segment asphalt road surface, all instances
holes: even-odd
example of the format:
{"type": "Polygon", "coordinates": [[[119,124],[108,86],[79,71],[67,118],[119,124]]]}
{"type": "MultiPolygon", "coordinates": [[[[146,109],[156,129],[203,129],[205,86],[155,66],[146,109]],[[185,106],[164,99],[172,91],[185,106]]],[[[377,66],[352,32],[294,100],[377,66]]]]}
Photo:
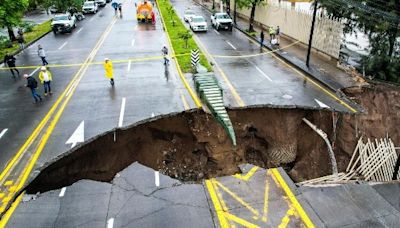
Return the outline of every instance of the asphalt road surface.
{"type": "MultiPolygon", "coordinates": [[[[37,44],[41,43],[46,51],[53,77],[52,87],[53,95],[45,97],[42,103],[32,104],[33,100],[28,89],[24,87],[25,81],[22,77],[14,80],[7,70],[0,70],[0,167],[2,171],[0,175],[0,189],[1,211],[5,210],[14,193],[24,185],[35,174],[35,170],[81,142],[113,128],[122,127],[153,116],[195,108],[195,103],[185,87],[173,62],[166,68],[162,63],[161,48],[168,43],[156,10],[157,21],[155,25],[137,23],[133,0],[128,0],[123,3],[123,18],[115,17],[113,9],[108,5],[94,15],[88,15],[71,34],[49,34],[17,56],[17,66],[29,66],[21,70],[21,74],[27,73],[37,77],[40,60],[36,52],[37,44]],[[111,86],[105,76],[102,64],[105,58],[110,58],[114,63],[115,87],[111,86]]],[[[195,38],[214,64],[217,75],[224,89],[226,106],[239,107],[250,105],[265,105],[283,107],[325,108],[343,111],[350,111],[347,107],[336,101],[332,95],[321,87],[305,82],[301,74],[288,65],[266,53],[260,53],[259,47],[238,31],[214,31],[211,27],[208,32],[196,34],[195,38]]],[[[178,14],[182,15],[185,9],[190,7],[209,20],[209,13],[192,1],[172,1],[178,14]]],[[[187,79],[190,83],[190,75],[183,75],[187,79]]],[[[42,86],[37,89],[43,94],[42,86]]],[[[88,187],[83,185],[77,189],[88,187]]]]}

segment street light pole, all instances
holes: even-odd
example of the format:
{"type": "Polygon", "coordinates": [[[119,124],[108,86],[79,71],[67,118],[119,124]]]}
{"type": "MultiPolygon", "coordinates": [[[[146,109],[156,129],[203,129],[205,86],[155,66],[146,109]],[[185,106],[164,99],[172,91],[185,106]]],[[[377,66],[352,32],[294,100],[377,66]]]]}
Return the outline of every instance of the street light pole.
{"type": "Polygon", "coordinates": [[[237,13],[236,9],[237,11],[236,5],[236,1],[238,0],[234,0],[234,24],[236,24],[236,19],[237,13]]]}
{"type": "Polygon", "coordinates": [[[309,67],[310,57],[312,45],[313,36],[315,24],[317,10],[318,4],[318,0],[315,0],[315,4],[314,7],[312,23],[311,28],[309,42],[307,55],[306,66],[309,67]]]}

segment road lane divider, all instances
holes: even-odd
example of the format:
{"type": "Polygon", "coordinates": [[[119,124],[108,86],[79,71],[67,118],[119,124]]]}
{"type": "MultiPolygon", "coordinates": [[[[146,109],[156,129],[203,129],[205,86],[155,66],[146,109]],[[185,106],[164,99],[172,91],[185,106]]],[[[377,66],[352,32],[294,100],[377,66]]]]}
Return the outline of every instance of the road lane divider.
{"type": "MultiPolygon", "coordinates": [[[[175,63],[177,67],[178,73],[185,87],[189,93],[194,102],[199,109],[202,108],[202,104],[199,98],[192,88],[189,84],[184,75],[182,71],[178,61],[177,58],[173,58],[175,63]]],[[[171,40],[169,36],[167,27],[165,24],[161,10],[159,10],[159,14],[162,16],[160,18],[163,26],[166,32],[166,35],[169,45],[171,51],[173,56],[177,56],[173,48],[171,40]]],[[[158,3],[158,1],[156,0],[157,8],[160,9],[158,3]]],[[[190,53],[186,53],[189,55],[190,55],[190,53]]]]}
{"type": "Polygon", "coordinates": [[[228,41],[225,42],[235,50],[237,50],[237,48],[228,41]]]}
{"type": "MultiPolygon", "coordinates": [[[[13,195],[14,193],[22,190],[46,144],[58,122],[79,83],[75,83],[81,80],[87,71],[89,64],[84,64],[75,75],[67,87],[62,93],[46,116],[35,130],[24,145],[30,145],[37,137],[42,132],[42,137],[38,140],[38,144],[34,147],[35,151],[27,158],[26,164],[19,164],[24,165],[22,171],[15,174],[19,178],[14,179],[17,183],[15,190],[8,192],[8,197],[13,195]],[[48,122],[49,124],[45,131],[41,131],[48,122]],[[72,90],[68,96],[64,96],[72,88],[72,90]]],[[[116,21],[116,19],[113,19],[96,44],[91,53],[86,60],[85,63],[90,63],[93,59],[93,53],[97,53],[107,37],[116,21]]],[[[9,211],[3,214],[4,210],[8,208],[9,204],[2,205],[0,209],[2,213],[2,219],[0,222],[0,227],[2,227],[6,224],[12,213],[18,205],[18,203],[14,203],[9,211]]],[[[14,163],[2,172],[2,178],[8,175],[9,171],[15,167],[15,162],[11,162],[14,163]]],[[[13,161],[18,160],[27,148],[23,147],[12,160],[13,161]]],[[[23,195],[23,191],[20,195],[23,195]]]]}
{"type": "Polygon", "coordinates": [[[245,105],[244,101],[242,99],[237,91],[230,81],[227,76],[219,65],[215,60],[211,54],[210,56],[210,54],[204,45],[197,37],[198,36],[193,36],[195,40],[198,44],[199,46],[208,58],[211,62],[212,61],[219,72],[223,79],[227,85],[233,96],[236,102],[240,107],[244,107],[245,105]]]}
{"type": "Polygon", "coordinates": [[[64,196],[66,191],[66,187],[63,187],[60,192],[59,195],[60,198],[64,196]]]}
{"type": "Polygon", "coordinates": [[[0,134],[0,139],[5,135],[8,130],[8,128],[6,128],[2,130],[0,134]]]}
{"type": "Polygon", "coordinates": [[[123,125],[123,121],[125,112],[126,98],[124,97],[123,96],[121,106],[119,119],[118,126],[118,127],[122,127],[123,125]]]}
{"type": "Polygon", "coordinates": [[[68,43],[67,41],[63,43],[58,49],[59,50],[63,49],[68,43]]]}

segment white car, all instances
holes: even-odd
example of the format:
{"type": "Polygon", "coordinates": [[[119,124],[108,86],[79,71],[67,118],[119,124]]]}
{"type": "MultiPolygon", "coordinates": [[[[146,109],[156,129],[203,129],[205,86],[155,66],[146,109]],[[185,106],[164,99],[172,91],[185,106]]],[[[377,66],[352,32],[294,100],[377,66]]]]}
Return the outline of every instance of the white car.
{"type": "Polygon", "coordinates": [[[232,31],[233,26],[233,22],[229,15],[226,13],[215,13],[215,14],[211,16],[211,21],[212,25],[216,30],[225,29],[232,31]]]}
{"type": "Polygon", "coordinates": [[[93,13],[93,14],[97,13],[98,9],[98,8],[97,4],[93,1],[89,1],[85,2],[82,8],[82,12],[85,13],[93,13]]]}
{"type": "Polygon", "coordinates": [[[194,15],[195,17],[195,14],[193,10],[186,10],[184,13],[184,20],[185,22],[189,22],[194,15]]]}
{"type": "Polygon", "coordinates": [[[208,29],[208,26],[206,20],[201,16],[193,16],[189,22],[189,25],[192,31],[196,32],[197,31],[205,31],[205,33],[208,29]]]}
{"type": "Polygon", "coordinates": [[[98,6],[102,7],[106,6],[107,3],[106,0],[88,0],[86,1],[95,2],[98,6]]]}

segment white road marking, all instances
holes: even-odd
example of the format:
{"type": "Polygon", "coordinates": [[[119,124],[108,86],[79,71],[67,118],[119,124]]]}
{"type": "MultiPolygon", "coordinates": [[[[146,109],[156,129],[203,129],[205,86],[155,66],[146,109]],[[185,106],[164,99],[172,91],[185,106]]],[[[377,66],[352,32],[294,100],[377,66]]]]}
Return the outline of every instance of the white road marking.
{"type": "Polygon", "coordinates": [[[76,33],[77,34],[79,34],[83,29],[83,27],[79,29],[76,33]]]}
{"type": "Polygon", "coordinates": [[[65,144],[72,144],[71,147],[72,148],[76,146],[78,142],[79,143],[84,142],[84,121],[82,121],[74,132],[70,137],[65,144]]]}
{"type": "Polygon", "coordinates": [[[316,99],[314,99],[318,104],[321,108],[331,108],[329,106],[320,101],[316,99]]]}
{"type": "Polygon", "coordinates": [[[57,49],[60,50],[66,46],[68,42],[66,42],[57,49]]]}
{"type": "Polygon", "coordinates": [[[266,78],[270,81],[272,82],[272,79],[261,70],[258,66],[254,65],[257,70],[258,71],[266,78]]]}
{"type": "Polygon", "coordinates": [[[89,20],[90,22],[94,20],[95,17],[93,15],[92,18],[89,20]]]}
{"type": "Polygon", "coordinates": [[[128,65],[127,71],[130,72],[131,68],[131,60],[129,60],[128,65]]]}
{"type": "Polygon", "coordinates": [[[107,228],[113,228],[114,220],[114,218],[110,218],[107,222],[107,228]]]}
{"type": "Polygon", "coordinates": [[[63,187],[60,192],[59,195],[59,197],[63,197],[65,195],[66,187],[63,187]]]}
{"type": "Polygon", "coordinates": [[[132,48],[133,47],[135,43],[135,39],[133,39],[131,43],[132,48]]]}
{"type": "Polygon", "coordinates": [[[7,128],[5,129],[3,129],[0,134],[0,139],[5,135],[8,130],[7,128]]]}
{"type": "Polygon", "coordinates": [[[28,75],[31,76],[35,74],[40,68],[39,66],[38,68],[37,68],[32,72],[28,75]]]}
{"type": "Polygon", "coordinates": [[[213,29],[216,34],[220,35],[220,34],[217,30],[213,29]]]}
{"type": "Polygon", "coordinates": [[[155,184],[158,188],[160,186],[159,171],[155,171],[155,184]]]}
{"type": "Polygon", "coordinates": [[[228,41],[226,41],[228,44],[229,45],[235,50],[237,50],[235,46],[234,46],[228,41]]]}
{"type": "Polygon", "coordinates": [[[119,120],[118,127],[122,127],[123,123],[123,121],[125,110],[126,98],[124,98],[126,97],[122,98],[122,102],[121,107],[119,120]]]}
{"type": "Polygon", "coordinates": [[[153,113],[152,111],[151,117],[155,117],[154,111],[153,113]]]}

